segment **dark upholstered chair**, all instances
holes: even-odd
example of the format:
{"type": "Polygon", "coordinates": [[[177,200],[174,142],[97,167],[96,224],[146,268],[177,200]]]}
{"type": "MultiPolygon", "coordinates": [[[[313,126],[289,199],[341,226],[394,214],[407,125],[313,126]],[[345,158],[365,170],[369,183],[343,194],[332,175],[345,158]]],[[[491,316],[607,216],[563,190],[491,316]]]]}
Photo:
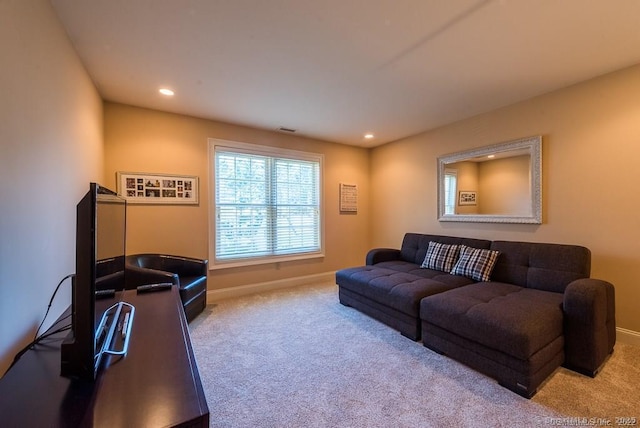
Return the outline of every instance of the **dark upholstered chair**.
{"type": "Polygon", "coordinates": [[[117,257],[98,260],[96,264],[96,290],[102,291],[103,290],[121,290],[125,281],[125,273],[124,268],[125,264],[125,260],[124,256],[119,256],[117,257]]]}
{"type": "Polygon", "coordinates": [[[206,305],[207,279],[207,271],[208,261],[204,260],[171,255],[155,254],[136,254],[126,256],[126,285],[129,290],[141,285],[153,283],[169,282],[178,286],[186,317],[188,322],[192,320],[203,311],[206,305]]]}

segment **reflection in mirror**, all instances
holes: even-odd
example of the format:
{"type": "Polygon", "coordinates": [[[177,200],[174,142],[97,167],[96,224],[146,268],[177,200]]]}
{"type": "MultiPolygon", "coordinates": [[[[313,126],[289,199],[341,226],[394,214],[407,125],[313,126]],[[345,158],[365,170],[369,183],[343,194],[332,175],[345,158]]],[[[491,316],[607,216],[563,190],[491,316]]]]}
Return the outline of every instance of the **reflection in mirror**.
{"type": "Polygon", "coordinates": [[[438,157],[438,208],[440,221],[515,223],[525,223],[538,224],[542,223],[541,182],[541,137],[537,136],[438,157]]]}

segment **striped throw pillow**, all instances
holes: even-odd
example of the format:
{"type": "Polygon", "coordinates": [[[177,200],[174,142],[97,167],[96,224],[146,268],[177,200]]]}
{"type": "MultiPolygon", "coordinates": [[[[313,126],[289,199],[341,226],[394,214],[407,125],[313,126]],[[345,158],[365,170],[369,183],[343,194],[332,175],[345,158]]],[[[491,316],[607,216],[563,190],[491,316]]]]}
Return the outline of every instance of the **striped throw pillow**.
{"type": "Polygon", "coordinates": [[[425,258],[420,268],[427,268],[446,272],[450,272],[458,258],[460,247],[459,245],[444,244],[432,241],[430,241],[427,250],[425,258]]]}
{"type": "Polygon", "coordinates": [[[467,277],[477,281],[489,281],[491,273],[498,258],[499,252],[494,250],[478,249],[462,245],[460,249],[460,256],[450,273],[454,275],[459,275],[467,277]]]}

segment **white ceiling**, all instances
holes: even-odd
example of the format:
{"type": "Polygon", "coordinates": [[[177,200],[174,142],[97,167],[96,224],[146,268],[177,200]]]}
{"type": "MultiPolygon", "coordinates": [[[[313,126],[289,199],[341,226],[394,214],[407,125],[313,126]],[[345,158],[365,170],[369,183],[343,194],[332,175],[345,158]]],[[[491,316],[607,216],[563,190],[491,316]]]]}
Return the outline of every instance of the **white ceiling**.
{"type": "Polygon", "coordinates": [[[107,100],[265,129],[292,128],[300,135],[366,147],[375,146],[564,87],[609,72],[640,63],[640,1],[632,0],[85,0],[52,0],[53,6],[102,96],[107,100]],[[164,85],[177,93],[170,100],[156,92],[164,85]],[[363,138],[365,131],[377,135],[370,141],[363,138]]]}

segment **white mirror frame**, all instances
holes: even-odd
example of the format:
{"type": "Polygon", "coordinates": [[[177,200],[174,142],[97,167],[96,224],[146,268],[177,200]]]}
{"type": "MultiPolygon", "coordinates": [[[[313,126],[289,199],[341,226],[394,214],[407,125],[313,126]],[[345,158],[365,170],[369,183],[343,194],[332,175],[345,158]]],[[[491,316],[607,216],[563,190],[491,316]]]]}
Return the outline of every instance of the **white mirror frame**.
{"type": "Polygon", "coordinates": [[[528,224],[542,224],[542,136],[535,136],[465,151],[442,156],[438,158],[438,221],[453,222],[513,223],[528,224]],[[530,176],[531,215],[525,216],[470,214],[445,214],[445,204],[444,179],[445,167],[449,164],[497,153],[513,151],[521,151],[526,150],[530,155],[530,176]]]}

